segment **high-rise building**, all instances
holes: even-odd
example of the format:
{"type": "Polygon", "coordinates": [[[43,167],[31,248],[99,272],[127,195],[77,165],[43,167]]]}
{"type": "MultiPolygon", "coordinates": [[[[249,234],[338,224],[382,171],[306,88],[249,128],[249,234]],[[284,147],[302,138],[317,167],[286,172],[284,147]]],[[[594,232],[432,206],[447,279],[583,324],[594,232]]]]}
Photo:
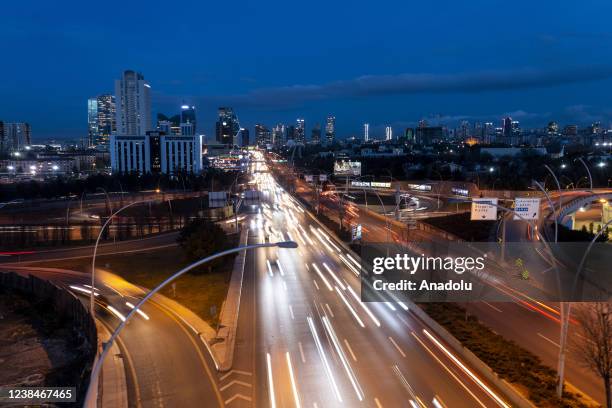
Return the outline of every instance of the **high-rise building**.
{"type": "Polygon", "coordinates": [[[0,122],[0,129],[3,131],[0,134],[0,151],[6,152],[11,150],[15,151],[20,150],[31,144],[31,126],[27,123],[18,122],[14,123],[0,122]]]}
{"type": "Polygon", "coordinates": [[[311,132],[311,140],[313,144],[320,144],[321,140],[321,127],[320,123],[316,123],[312,129],[311,132]]]}
{"type": "Polygon", "coordinates": [[[483,126],[483,139],[485,144],[491,144],[495,142],[495,128],[493,123],[491,122],[485,122],[483,126]]]}
{"type": "Polygon", "coordinates": [[[145,80],[143,75],[134,71],[129,70],[124,72],[121,79],[115,81],[116,124],[117,131],[117,135],[126,136],[145,136],[146,132],[152,130],[151,107],[151,94],[150,86],[145,80]]]}
{"type": "Polygon", "coordinates": [[[512,137],[512,119],[509,117],[505,117],[502,121],[503,136],[508,140],[512,137]]]}
{"type": "Polygon", "coordinates": [[[292,125],[289,125],[286,129],[286,140],[287,142],[291,141],[295,141],[296,137],[296,127],[292,125]]]}
{"type": "Polygon", "coordinates": [[[108,148],[111,135],[116,131],[116,109],[115,96],[110,94],[102,94],[88,99],[88,133],[87,140],[83,142],[84,147],[91,147],[100,146],[108,148]]]}
{"type": "Polygon", "coordinates": [[[275,146],[281,146],[285,141],[285,132],[286,130],[284,125],[280,123],[273,128],[272,136],[273,140],[274,141],[272,141],[275,146]]]}
{"type": "Polygon", "coordinates": [[[240,128],[241,140],[241,146],[244,148],[248,147],[250,144],[250,134],[249,130],[244,128],[240,128]]]}
{"type": "Polygon", "coordinates": [[[406,128],[404,132],[404,142],[407,143],[414,143],[415,141],[415,136],[414,129],[412,128],[406,128]]]}
{"type": "Polygon", "coordinates": [[[440,126],[426,126],[422,127],[417,127],[415,130],[415,139],[417,144],[423,145],[427,146],[439,141],[443,140],[444,136],[444,129],[440,126]]]}
{"type": "Polygon", "coordinates": [[[196,122],[196,115],[195,106],[192,106],[184,104],[181,106],[180,121],[181,124],[192,124],[194,135],[197,131],[196,122]]]}
{"type": "Polygon", "coordinates": [[[303,118],[298,118],[296,121],[296,125],[294,133],[294,141],[297,143],[301,143],[302,145],[305,141],[305,122],[303,118]]]}
{"type": "Polygon", "coordinates": [[[332,115],[328,115],[326,120],[325,133],[327,143],[333,143],[335,139],[335,125],[336,117],[332,115]]]}
{"type": "Polygon", "coordinates": [[[255,124],[255,139],[257,146],[264,149],[267,145],[272,143],[272,135],[269,129],[265,125],[259,124],[255,124]]]}
{"type": "Polygon", "coordinates": [[[369,140],[369,123],[364,123],[364,142],[368,142],[369,140]]]}
{"type": "MultiPolygon", "coordinates": [[[[154,133],[158,135],[160,140],[161,172],[165,174],[190,173],[199,173],[202,169],[202,135],[198,136],[194,134],[188,135],[159,135],[159,132],[149,132],[149,136],[153,147],[154,133]]],[[[193,124],[187,122],[187,126],[193,129],[193,124]]]]}
{"type": "Polygon", "coordinates": [[[231,107],[218,107],[218,119],[216,123],[216,142],[228,145],[235,145],[237,141],[234,140],[240,128],[238,119],[231,107]]]}
{"type": "Polygon", "coordinates": [[[386,126],[385,131],[385,140],[388,141],[392,140],[393,138],[393,131],[391,126],[386,126]]]}
{"type": "Polygon", "coordinates": [[[560,134],[559,133],[559,126],[556,122],[552,121],[548,123],[547,129],[547,133],[552,136],[560,134]]]}

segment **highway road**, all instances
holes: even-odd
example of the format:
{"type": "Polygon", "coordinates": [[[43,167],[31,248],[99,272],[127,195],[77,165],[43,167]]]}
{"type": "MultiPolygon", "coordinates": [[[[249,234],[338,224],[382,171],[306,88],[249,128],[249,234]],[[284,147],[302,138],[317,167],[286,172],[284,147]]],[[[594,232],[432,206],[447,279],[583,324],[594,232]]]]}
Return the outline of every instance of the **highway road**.
{"type": "Polygon", "coordinates": [[[297,201],[281,190],[269,175],[260,173],[256,177],[264,198],[261,213],[254,215],[249,225],[249,243],[261,242],[268,236],[270,240],[293,239],[301,245],[298,249],[268,249],[247,253],[247,263],[233,371],[221,376],[220,388],[228,406],[315,407],[358,406],[379,407],[478,407],[508,406],[495,390],[456,358],[440,340],[409,311],[396,304],[380,303],[365,304],[359,301],[360,283],[355,262],[334,237],[328,235],[301,206],[297,201]]]}
{"type": "MultiPolygon", "coordinates": [[[[486,325],[506,338],[514,341],[541,358],[542,362],[555,370],[557,366],[560,330],[560,314],[558,304],[537,302],[524,296],[519,296],[512,302],[471,302],[468,307],[470,313],[476,316],[486,325]]],[[[360,208],[352,223],[360,223],[363,228],[363,240],[371,242],[392,242],[406,245],[410,242],[435,241],[441,238],[424,231],[399,228],[393,224],[389,224],[381,217],[375,217],[360,208]]],[[[566,363],[566,380],[599,402],[605,401],[604,389],[599,378],[592,372],[584,367],[571,352],[566,363]]],[[[508,220],[507,229],[509,240],[523,241],[528,240],[527,228],[524,222],[508,220]]],[[[337,201],[323,199],[321,209],[328,217],[338,220],[337,201]]],[[[305,183],[298,182],[297,194],[302,195],[307,201],[311,200],[312,194],[305,183]]],[[[533,276],[543,271],[532,270],[533,276]]],[[[572,197],[581,195],[581,193],[575,193],[572,197]]],[[[545,208],[541,211],[545,211],[548,205],[543,203],[545,208]]],[[[564,197],[564,203],[570,197],[564,197]]],[[[570,330],[570,340],[572,337],[572,330],[570,330]]]]}
{"type": "MultiPolygon", "coordinates": [[[[128,402],[130,407],[191,407],[200,406],[201,401],[208,401],[206,406],[223,406],[214,371],[214,366],[204,345],[192,329],[183,322],[177,312],[153,300],[143,307],[144,314],[137,315],[126,327],[118,338],[118,343],[125,367],[128,390],[128,402]]],[[[120,323],[120,319],[130,311],[128,303],[135,304],[143,295],[141,290],[113,275],[102,273],[96,311],[98,320],[111,332],[120,323]]],[[[16,267],[2,266],[2,269],[14,270],[20,273],[34,275],[64,285],[77,294],[88,290],[89,275],[77,272],[33,267],[16,267]]],[[[88,307],[88,298],[83,293],[83,301],[88,307]]]]}

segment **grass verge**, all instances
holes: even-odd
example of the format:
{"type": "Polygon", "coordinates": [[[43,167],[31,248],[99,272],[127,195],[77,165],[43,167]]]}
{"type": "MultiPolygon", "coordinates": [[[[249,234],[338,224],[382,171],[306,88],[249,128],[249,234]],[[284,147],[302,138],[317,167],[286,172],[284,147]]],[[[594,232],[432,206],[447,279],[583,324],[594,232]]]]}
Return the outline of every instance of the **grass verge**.
{"type": "Polygon", "coordinates": [[[515,343],[495,333],[472,316],[465,317],[465,309],[455,304],[449,303],[423,303],[418,305],[432,318],[447,330],[467,348],[501,377],[510,383],[538,407],[549,408],[589,408],[595,406],[588,402],[587,397],[575,392],[564,391],[563,398],[559,399],[556,394],[556,372],[549,367],[544,365],[538,357],[515,343]]]}
{"type": "MultiPolygon", "coordinates": [[[[226,297],[233,264],[233,257],[228,257],[220,267],[212,270],[200,270],[195,274],[187,273],[175,281],[175,290],[170,285],[161,291],[162,294],[180,303],[195,313],[214,328],[217,324],[222,305],[226,297]]],[[[135,254],[102,255],[97,257],[96,265],[122,277],[133,284],[151,289],[189,263],[184,257],[182,249],[178,246],[150,252],[142,252],[135,254]]],[[[36,264],[42,266],[88,272],[91,267],[91,258],[48,262],[47,264],[36,264]]]]}

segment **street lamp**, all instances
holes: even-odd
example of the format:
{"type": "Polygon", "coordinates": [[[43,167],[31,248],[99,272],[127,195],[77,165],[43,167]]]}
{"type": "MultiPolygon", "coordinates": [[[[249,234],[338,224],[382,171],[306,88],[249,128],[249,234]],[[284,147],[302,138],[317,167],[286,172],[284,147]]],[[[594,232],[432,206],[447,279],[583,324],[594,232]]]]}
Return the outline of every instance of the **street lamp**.
{"type": "MultiPolygon", "coordinates": [[[[97,385],[101,369],[105,359],[110,349],[118,335],[135,313],[139,312],[142,305],[146,302],[168,284],[189,271],[195,268],[218,258],[234,253],[258,248],[273,247],[293,249],[298,247],[297,243],[293,241],[282,241],[282,242],[254,244],[241,246],[223,251],[209,256],[193,263],[185,267],[166,279],[156,287],[146,294],[132,309],[121,322],[114,331],[108,341],[104,343],[103,350],[93,366],[85,399],[84,406],[89,407],[96,407],[96,394],[94,389],[97,385]]],[[[93,284],[92,286],[92,294],[93,292],[93,284]]]]}
{"type": "Polygon", "coordinates": [[[91,276],[91,282],[90,305],[90,311],[92,318],[95,316],[94,303],[95,281],[95,260],[96,258],[98,245],[104,230],[107,226],[117,214],[127,208],[132,206],[136,204],[147,202],[148,201],[135,201],[124,206],[119,209],[115,212],[110,215],[101,228],[94,247],[93,255],[92,259],[91,276]]]}

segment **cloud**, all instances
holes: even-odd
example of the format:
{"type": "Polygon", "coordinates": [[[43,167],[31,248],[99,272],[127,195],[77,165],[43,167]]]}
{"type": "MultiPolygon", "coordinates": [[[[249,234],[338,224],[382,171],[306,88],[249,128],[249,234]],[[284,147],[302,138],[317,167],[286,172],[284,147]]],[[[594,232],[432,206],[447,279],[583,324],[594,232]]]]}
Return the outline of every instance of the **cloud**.
{"type": "Polygon", "coordinates": [[[477,93],[551,87],[583,82],[602,80],[612,78],[612,66],[600,65],[547,70],[530,68],[508,71],[486,71],[471,73],[441,74],[421,73],[407,73],[395,75],[365,75],[353,79],[336,81],[318,85],[296,85],[280,87],[255,89],[245,94],[237,95],[204,97],[203,102],[243,107],[264,108],[296,107],[311,101],[360,98],[380,96],[403,95],[425,93],[477,93]]]}

